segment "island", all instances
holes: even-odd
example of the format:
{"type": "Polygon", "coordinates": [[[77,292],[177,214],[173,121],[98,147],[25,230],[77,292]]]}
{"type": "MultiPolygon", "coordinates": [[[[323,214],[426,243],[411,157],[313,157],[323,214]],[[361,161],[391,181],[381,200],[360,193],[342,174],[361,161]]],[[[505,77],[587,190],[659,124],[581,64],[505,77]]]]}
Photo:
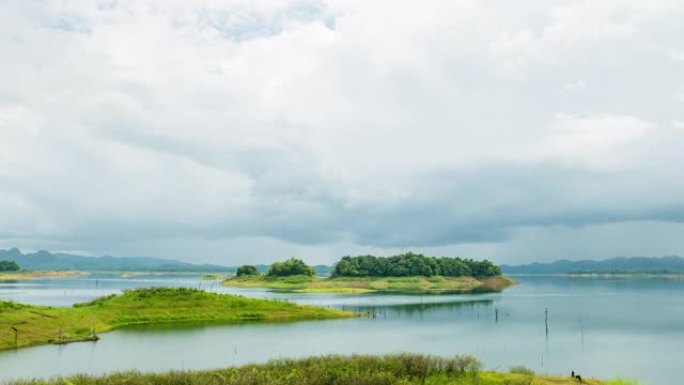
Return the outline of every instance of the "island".
{"type": "Polygon", "coordinates": [[[23,380],[13,381],[12,385],[28,385],[99,384],[104,385],[135,384],[203,384],[226,385],[244,384],[261,385],[284,384],[312,385],[329,384],[396,384],[417,385],[430,384],[434,385],[461,384],[498,385],[524,384],[547,385],[575,385],[580,383],[591,385],[638,385],[634,381],[618,379],[606,381],[589,378],[577,379],[568,375],[560,377],[537,375],[531,370],[520,366],[514,367],[506,372],[483,371],[481,362],[471,355],[460,355],[453,357],[440,357],[406,353],[402,354],[379,356],[360,355],[348,356],[338,356],[334,355],[293,359],[281,359],[262,364],[255,364],[219,369],[184,371],[177,370],[159,373],[143,373],[134,371],[108,374],[101,376],[79,375],[63,378],[58,377],[47,380],[23,380]]]}
{"type": "Polygon", "coordinates": [[[23,270],[17,262],[12,260],[0,260],[0,281],[12,281],[26,279],[51,278],[78,277],[77,276],[87,275],[89,273],[77,271],[31,271],[23,270]]]}
{"type": "Polygon", "coordinates": [[[30,271],[20,270],[22,271],[10,272],[0,272],[0,282],[5,281],[30,280],[33,279],[44,279],[51,278],[49,279],[72,278],[86,276],[90,274],[89,272],[75,271],[30,271]]]}
{"type": "Polygon", "coordinates": [[[249,322],[267,322],[313,320],[356,317],[357,313],[278,301],[246,298],[241,296],[211,293],[195,289],[185,288],[167,288],[162,287],[126,290],[122,293],[99,298],[87,303],[77,304],[70,308],[65,308],[28,305],[4,301],[0,301],[0,350],[50,343],[59,344],[72,342],[97,340],[100,333],[127,326],[145,324],[206,323],[229,324],[249,322]]]}
{"type": "Polygon", "coordinates": [[[489,261],[445,257],[437,258],[414,253],[407,253],[388,257],[378,257],[369,255],[352,257],[346,256],[336,263],[329,277],[317,277],[313,268],[304,263],[301,259],[291,258],[283,262],[275,262],[265,274],[259,274],[254,266],[245,265],[238,268],[236,276],[223,281],[223,285],[233,287],[259,287],[279,291],[310,293],[348,293],[352,294],[373,293],[440,294],[492,292],[498,292],[516,283],[515,281],[502,275],[500,268],[489,261]]]}

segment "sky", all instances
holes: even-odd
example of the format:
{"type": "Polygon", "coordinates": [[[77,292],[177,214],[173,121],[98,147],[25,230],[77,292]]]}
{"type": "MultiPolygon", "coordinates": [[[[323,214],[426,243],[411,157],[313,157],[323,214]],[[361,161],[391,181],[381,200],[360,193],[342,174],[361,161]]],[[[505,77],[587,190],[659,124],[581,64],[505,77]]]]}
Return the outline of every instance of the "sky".
{"type": "Polygon", "coordinates": [[[486,258],[501,263],[638,256],[684,255],[684,4],[679,0],[456,0],[332,0],[328,1],[180,0],[5,0],[0,5],[0,248],[65,251],[91,255],[148,256],[224,264],[266,263],[296,255],[311,263],[330,263],[347,254],[389,255],[410,250],[435,255],[486,258]]]}

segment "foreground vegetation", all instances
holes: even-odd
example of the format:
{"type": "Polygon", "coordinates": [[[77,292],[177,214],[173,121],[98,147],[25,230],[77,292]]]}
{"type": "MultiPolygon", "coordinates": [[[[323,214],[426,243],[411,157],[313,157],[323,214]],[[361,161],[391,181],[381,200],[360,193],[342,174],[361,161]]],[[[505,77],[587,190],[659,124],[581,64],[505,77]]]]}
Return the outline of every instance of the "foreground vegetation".
{"type": "MultiPolygon", "coordinates": [[[[558,377],[536,376],[531,370],[518,368],[506,373],[481,371],[481,363],[472,356],[458,356],[451,358],[444,358],[420,355],[402,354],[385,356],[355,356],[349,357],[333,356],[315,357],[296,360],[287,359],[274,361],[264,364],[214,370],[194,371],[175,371],[163,373],[144,374],[137,372],[116,373],[98,377],[83,375],[45,380],[30,380],[10,382],[11,385],[65,385],[148,385],[153,384],[176,385],[337,385],[384,385],[397,384],[464,385],[469,384],[490,385],[576,385],[578,381],[570,377],[558,377]]],[[[593,379],[583,379],[583,384],[596,385],[635,385],[637,383],[619,380],[611,381],[601,381],[593,379]]]]}
{"type": "Polygon", "coordinates": [[[120,295],[114,295],[103,297],[87,303],[78,304],[71,308],[60,308],[26,305],[10,302],[0,301],[0,350],[47,343],[63,343],[97,339],[97,333],[131,325],[163,323],[239,323],[251,321],[287,321],[354,317],[354,313],[284,302],[247,298],[238,296],[210,293],[194,289],[180,288],[149,288],[129,290],[120,295]]]}
{"type": "Polygon", "coordinates": [[[257,275],[235,277],[223,281],[223,285],[235,287],[259,287],[282,291],[313,293],[388,293],[392,292],[426,294],[466,293],[479,292],[491,292],[500,291],[515,283],[512,279],[500,276],[477,279],[472,277],[443,277],[439,276],[427,277],[370,277],[348,278],[321,278],[306,276],[272,277],[257,275]]]}

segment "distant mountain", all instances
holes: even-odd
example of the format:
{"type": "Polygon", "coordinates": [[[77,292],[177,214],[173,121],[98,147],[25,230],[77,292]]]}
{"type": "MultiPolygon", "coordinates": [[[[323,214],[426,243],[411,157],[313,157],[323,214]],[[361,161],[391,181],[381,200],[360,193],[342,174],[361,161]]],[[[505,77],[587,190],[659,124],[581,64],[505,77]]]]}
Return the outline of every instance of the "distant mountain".
{"type": "Polygon", "coordinates": [[[110,256],[92,257],[61,253],[52,253],[45,251],[23,254],[17,247],[9,250],[0,250],[0,260],[7,260],[16,262],[23,270],[67,270],[90,271],[148,271],[171,272],[219,272],[234,271],[234,268],[208,264],[194,264],[178,261],[158,258],[136,257],[114,257],[110,256]]]}
{"type": "Polygon", "coordinates": [[[314,268],[317,276],[330,276],[331,273],[333,269],[333,266],[325,265],[313,265],[314,268]]]}
{"type": "Polygon", "coordinates": [[[629,274],[639,273],[654,274],[677,273],[684,273],[684,258],[677,256],[667,256],[663,257],[620,257],[597,261],[587,260],[574,261],[566,260],[561,260],[550,263],[535,263],[520,265],[500,265],[504,274],[554,274],[609,273],[618,274],[622,273],[629,274]]]}
{"type": "MultiPolygon", "coordinates": [[[[333,268],[332,266],[326,265],[315,265],[313,266],[317,276],[329,276],[333,268]]],[[[254,265],[259,273],[266,273],[271,266],[267,264],[258,264],[254,265]]],[[[234,267],[229,270],[236,271],[238,267],[234,267]]]]}

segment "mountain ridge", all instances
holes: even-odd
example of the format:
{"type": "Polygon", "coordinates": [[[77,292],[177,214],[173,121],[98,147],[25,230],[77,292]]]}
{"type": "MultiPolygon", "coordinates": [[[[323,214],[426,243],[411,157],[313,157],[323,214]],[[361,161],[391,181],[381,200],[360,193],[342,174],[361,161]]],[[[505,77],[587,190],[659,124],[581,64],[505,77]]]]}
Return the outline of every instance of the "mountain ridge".
{"type": "Polygon", "coordinates": [[[24,270],[69,270],[92,271],[148,271],[171,272],[220,272],[234,270],[231,267],[211,264],[196,264],[169,259],[145,257],[117,257],[106,255],[99,257],[93,257],[59,252],[53,253],[43,250],[32,253],[23,253],[18,248],[0,249],[0,260],[7,260],[16,262],[24,270]]]}
{"type": "Polygon", "coordinates": [[[651,274],[684,273],[684,258],[680,256],[663,256],[661,257],[617,257],[601,260],[572,260],[564,259],[551,262],[539,262],[517,265],[501,265],[502,271],[506,274],[569,274],[596,273],[633,274],[642,273],[651,274]]]}

